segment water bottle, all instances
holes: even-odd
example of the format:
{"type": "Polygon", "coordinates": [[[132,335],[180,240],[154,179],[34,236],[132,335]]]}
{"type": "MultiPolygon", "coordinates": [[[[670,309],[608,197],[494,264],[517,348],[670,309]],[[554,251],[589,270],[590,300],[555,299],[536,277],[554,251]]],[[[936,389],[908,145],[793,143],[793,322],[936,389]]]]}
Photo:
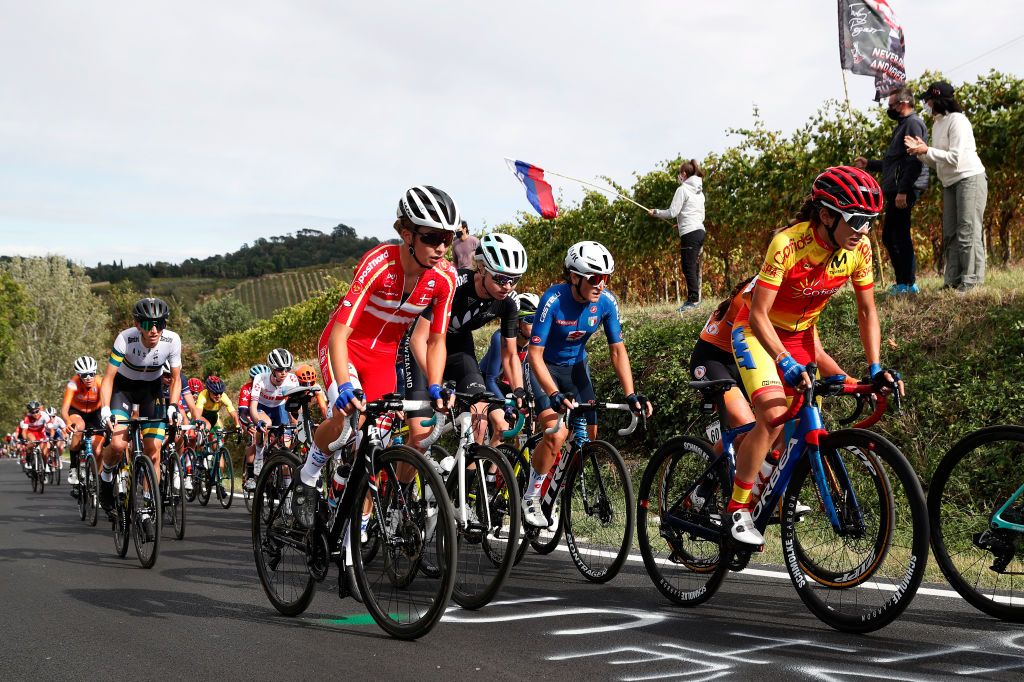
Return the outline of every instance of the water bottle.
{"type": "Polygon", "coordinates": [[[751,490],[751,497],[754,499],[759,498],[773,472],[778,464],[781,454],[779,450],[773,449],[765,458],[763,463],[751,490]]]}
{"type": "Polygon", "coordinates": [[[350,473],[350,465],[344,464],[336,469],[333,476],[329,490],[328,503],[331,507],[336,507],[341,498],[350,473]]]}

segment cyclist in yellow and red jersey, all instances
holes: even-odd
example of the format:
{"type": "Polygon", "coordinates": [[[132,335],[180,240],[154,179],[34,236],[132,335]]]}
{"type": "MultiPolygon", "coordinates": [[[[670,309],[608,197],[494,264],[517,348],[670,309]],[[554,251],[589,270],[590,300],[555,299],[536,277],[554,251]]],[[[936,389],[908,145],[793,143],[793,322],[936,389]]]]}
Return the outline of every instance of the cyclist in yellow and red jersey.
{"type": "Polygon", "coordinates": [[[756,424],[738,448],[733,492],[728,509],[733,539],[753,546],[765,542],[750,516],[751,488],[765,456],[783,428],[770,426],[771,421],[783,415],[786,409],[786,393],[801,392],[811,384],[805,365],[815,360],[815,324],[829,297],[851,280],[855,292],[861,340],[869,367],[868,376],[881,388],[896,387],[903,392],[898,373],[883,370],[880,364],[880,329],[874,299],[871,244],[866,236],[883,205],[881,189],[872,176],[854,167],[835,167],[824,170],[814,181],[812,191],[793,224],[775,234],[751,291],[747,306],[738,313],[732,331],[732,347],[742,382],[753,404],[756,424]]]}
{"type": "MultiPolygon", "coordinates": [[[[87,428],[99,430],[103,427],[100,412],[100,392],[101,380],[97,375],[98,366],[96,360],[89,356],[80,356],[74,363],[75,375],[71,378],[66,386],[61,407],[61,415],[72,431],[70,442],[70,457],[71,465],[68,475],[68,483],[76,486],[79,482],[77,472],[79,464],[79,455],[82,449],[82,431],[87,428]]],[[[103,434],[92,435],[93,452],[99,457],[103,434]]]]}
{"type": "Polygon", "coordinates": [[[318,495],[315,484],[327,457],[327,446],[342,433],[345,415],[364,408],[354,391],[361,387],[367,401],[374,401],[396,390],[396,362],[398,349],[407,329],[428,306],[432,306],[433,314],[428,334],[425,369],[429,394],[437,409],[446,409],[452,398],[440,387],[447,355],[445,341],[456,283],[456,270],[444,256],[461,221],[458,208],[448,193],[431,186],[415,186],[402,194],[394,227],[400,236],[401,244],[383,244],[366,253],[354,272],[351,286],[322,333],[318,353],[322,375],[328,391],[328,418],[317,430],[293,500],[297,520],[308,527],[312,522],[318,495]]]}
{"type": "Polygon", "coordinates": [[[239,417],[231,401],[225,393],[225,384],[218,376],[210,375],[205,379],[205,385],[196,398],[195,405],[200,414],[200,420],[209,428],[213,428],[218,425],[220,409],[226,409],[234,421],[236,428],[241,428],[239,417]]]}

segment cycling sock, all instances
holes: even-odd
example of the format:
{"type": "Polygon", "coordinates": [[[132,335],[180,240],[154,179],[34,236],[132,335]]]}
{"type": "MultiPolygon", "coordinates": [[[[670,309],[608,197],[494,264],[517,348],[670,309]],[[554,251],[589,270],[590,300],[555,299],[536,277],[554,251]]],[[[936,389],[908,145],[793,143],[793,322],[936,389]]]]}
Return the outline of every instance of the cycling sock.
{"type": "Polygon", "coordinates": [[[370,514],[363,514],[361,518],[361,531],[365,531],[367,530],[370,517],[370,514]]]}
{"type": "Polygon", "coordinates": [[[254,464],[262,465],[264,452],[266,445],[257,445],[255,449],[255,453],[254,464]]]}
{"type": "Polygon", "coordinates": [[[246,473],[247,477],[251,478],[254,477],[254,463],[247,463],[246,466],[246,473]]]}
{"type": "Polygon", "coordinates": [[[546,473],[540,473],[531,467],[529,481],[526,487],[526,493],[524,494],[524,498],[539,498],[545,481],[547,477],[546,473]]]}
{"type": "Polygon", "coordinates": [[[100,477],[103,482],[109,483],[113,482],[113,474],[115,470],[114,468],[110,468],[105,463],[101,472],[100,477]]]}
{"type": "Polygon", "coordinates": [[[79,465],[79,450],[71,450],[69,454],[70,454],[70,465],[72,469],[77,469],[79,465]]]}
{"type": "Polygon", "coordinates": [[[753,483],[735,478],[732,496],[727,506],[727,512],[730,513],[738,510],[747,508],[751,498],[751,491],[753,483]]]}
{"type": "Polygon", "coordinates": [[[300,472],[300,475],[303,483],[308,486],[315,486],[318,477],[320,472],[327,460],[327,456],[315,443],[311,444],[308,457],[300,472]]]}

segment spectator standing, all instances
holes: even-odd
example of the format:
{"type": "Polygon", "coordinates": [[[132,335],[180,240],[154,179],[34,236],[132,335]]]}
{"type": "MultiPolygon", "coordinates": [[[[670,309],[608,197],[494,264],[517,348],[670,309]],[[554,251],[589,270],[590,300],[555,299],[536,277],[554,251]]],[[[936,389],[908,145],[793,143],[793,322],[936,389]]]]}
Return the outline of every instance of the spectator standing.
{"type": "Polygon", "coordinates": [[[474,258],[475,252],[480,243],[478,238],[469,234],[469,229],[466,221],[462,219],[457,238],[453,246],[453,251],[457,269],[471,269],[475,268],[475,263],[474,258]]]}
{"type": "Polygon", "coordinates": [[[705,198],[702,185],[703,171],[696,160],[691,159],[682,163],[677,174],[677,179],[680,184],[668,209],[650,209],[649,213],[652,217],[675,219],[680,239],[680,249],[681,267],[687,289],[687,300],[678,310],[682,312],[697,307],[700,301],[701,291],[701,256],[706,234],[704,225],[705,213],[705,198]]]}
{"type": "Polygon", "coordinates": [[[945,268],[944,273],[944,287],[964,291],[984,283],[986,255],[983,237],[983,217],[987,199],[987,180],[984,167],[978,155],[972,126],[955,97],[955,90],[948,82],[934,82],[920,97],[934,116],[931,147],[920,137],[907,136],[905,142],[908,152],[918,156],[927,166],[934,168],[943,188],[943,210],[942,219],[945,268]]]}
{"type": "Polygon", "coordinates": [[[919,293],[916,283],[916,262],[911,230],[911,209],[927,185],[928,171],[917,156],[909,153],[904,141],[907,136],[916,137],[927,141],[927,130],[925,124],[915,111],[914,94],[904,86],[891,93],[888,101],[887,116],[897,122],[889,147],[881,160],[869,160],[864,157],[855,158],[854,165],[872,172],[881,172],[882,178],[880,184],[884,195],[885,217],[882,239],[894,268],[896,282],[889,290],[891,294],[919,293]]]}

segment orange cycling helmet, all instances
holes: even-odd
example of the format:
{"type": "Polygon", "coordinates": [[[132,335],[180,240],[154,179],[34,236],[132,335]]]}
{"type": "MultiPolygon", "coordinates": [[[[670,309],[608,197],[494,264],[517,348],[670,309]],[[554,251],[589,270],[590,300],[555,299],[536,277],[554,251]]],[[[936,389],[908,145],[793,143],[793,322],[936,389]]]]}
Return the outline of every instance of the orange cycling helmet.
{"type": "Polygon", "coordinates": [[[314,369],[310,366],[304,364],[295,369],[294,373],[301,385],[310,386],[316,383],[317,379],[317,375],[314,369]]]}

